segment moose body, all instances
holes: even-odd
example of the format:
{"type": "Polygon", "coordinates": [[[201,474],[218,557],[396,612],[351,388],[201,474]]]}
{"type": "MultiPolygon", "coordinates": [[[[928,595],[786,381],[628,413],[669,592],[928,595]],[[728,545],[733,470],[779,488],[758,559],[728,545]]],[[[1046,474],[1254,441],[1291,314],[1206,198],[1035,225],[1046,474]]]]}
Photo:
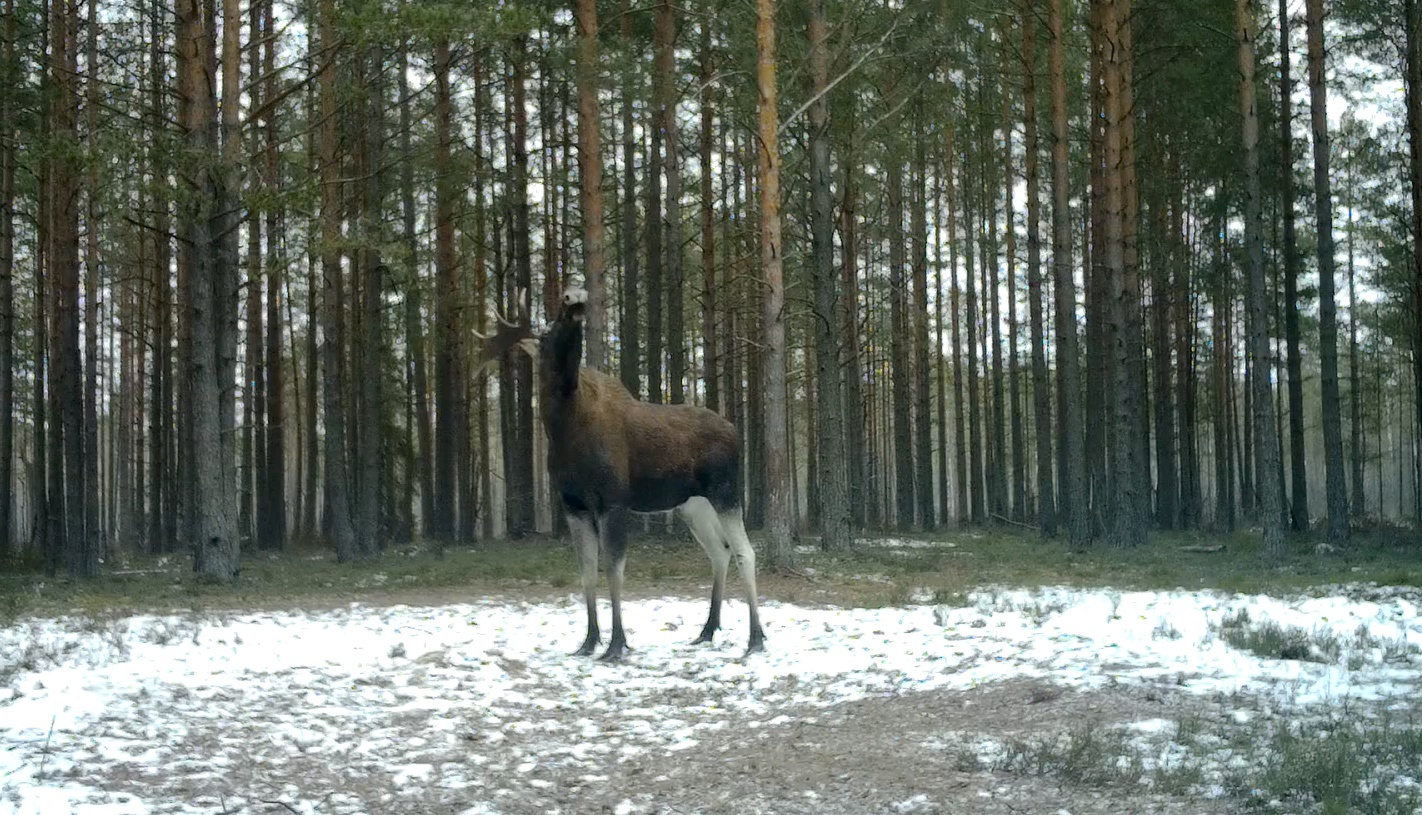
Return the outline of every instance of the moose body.
{"type": "Polygon", "coordinates": [[[660,405],[635,400],[616,378],[581,367],[586,292],[574,289],[565,293],[562,314],[538,338],[543,421],[549,440],[548,469],[577,545],[588,620],[586,639],[576,653],[590,656],[600,643],[596,599],[600,552],[606,556],[613,633],[603,661],[620,661],[628,651],[620,608],[630,514],[676,511],[709,556],[714,571],[709,617],[695,643],[709,643],[719,627],[724,584],[731,559],[735,558],[746,589],[750,613],[748,654],[763,649],[764,634],[759,621],[755,582],[755,556],[743,525],[739,473],[739,437],[733,425],[715,412],[691,405],[660,405]]]}

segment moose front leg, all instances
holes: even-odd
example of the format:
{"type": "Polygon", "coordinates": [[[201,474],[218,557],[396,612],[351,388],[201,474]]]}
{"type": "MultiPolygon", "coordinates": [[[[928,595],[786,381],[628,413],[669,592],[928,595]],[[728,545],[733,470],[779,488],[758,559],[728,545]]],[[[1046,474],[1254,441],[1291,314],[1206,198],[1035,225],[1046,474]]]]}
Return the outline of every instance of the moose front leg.
{"type": "Polygon", "coordinates": [[[585,514],[575,514],[570,512],[566,515],[570,530],[573,532],[578,554],[581,581],[587,610],[587,630],[585,640],[574,655],[587,656],[593,654],[600,641],[596,604],[596,587],[598,578],[599,536],[591,517],[585,514]]]}
{"type": "Polygon", "coordinates": [[[627,542],[626,532],[628,514],[626,509],[614,509],[599,516],[598,526],[602,541],[608,557],[607,571],[612,612],[612,635],[607,651],[598,659],[608,662],[621,662],[630,650],[626,642],[621,613],[621,592],[624,574],[627,542]]]}

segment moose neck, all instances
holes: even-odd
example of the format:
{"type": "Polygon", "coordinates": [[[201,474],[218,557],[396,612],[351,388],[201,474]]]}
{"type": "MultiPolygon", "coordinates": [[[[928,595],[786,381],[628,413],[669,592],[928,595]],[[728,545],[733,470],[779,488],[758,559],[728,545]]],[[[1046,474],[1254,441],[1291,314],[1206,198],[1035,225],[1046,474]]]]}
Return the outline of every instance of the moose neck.
{"type": "Polygon", "coordinates": [[[577,393],[583,345],[583,326],[581,321],[565,315],[557,320],[550,329],[549,345],[550,357],[545,359],[543,382],[544,392],[542,401],[545,413],[545,421],[550,421],[555,414],[567,408],[577,393]]]}

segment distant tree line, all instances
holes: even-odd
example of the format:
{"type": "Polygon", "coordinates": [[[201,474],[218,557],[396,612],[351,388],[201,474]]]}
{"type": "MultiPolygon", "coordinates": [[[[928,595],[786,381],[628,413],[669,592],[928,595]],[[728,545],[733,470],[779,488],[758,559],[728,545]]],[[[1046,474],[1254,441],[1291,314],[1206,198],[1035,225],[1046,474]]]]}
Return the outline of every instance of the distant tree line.
{"type": "Polygon", "coordinates": [[[1417,523],[1422,500],[1422,109],[1417,0],[1251,1],[1122,0],[887,4],[865,0],[636,5],[619,0],[494,5],[411,0],[0,0],[0,485],[0,564],[87,576],[116,553],[184,553],[208,579],[233,580],[242,552],[318,541],[349,561],[413,539],[454,542],[559,530],[545,471],[535,363],[518,350],[481,369],[477,337],[504,314],[546,315],[572,282],[592,293],[587,356],[643,400],[700,403],[726,414],[742,432],[749,525],[767,530],[770,562],[788,565],[801,533],[842,548],[861,530],[1004,524],[1032,527],[1073,544],[1141,545],[1150,530],[1261,528],[1271,556],[1314,521],[1338,545],[1362,522],[1417,523]]]}

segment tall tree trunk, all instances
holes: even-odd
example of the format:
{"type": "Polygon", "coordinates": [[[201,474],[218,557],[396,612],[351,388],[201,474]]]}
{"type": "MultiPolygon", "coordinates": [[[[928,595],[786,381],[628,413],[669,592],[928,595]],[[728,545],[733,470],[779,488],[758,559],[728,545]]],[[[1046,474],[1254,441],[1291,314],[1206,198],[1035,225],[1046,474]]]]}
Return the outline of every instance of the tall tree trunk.
{"type": "Polygon", "coordinates": [[[921,125],[915,128],[915,197],[913,215],[913,322],[912,347],[914,351],[914,397],[915,477],[918,521],[920,528],[931,529],[936,526],[933,466],[931,405],[929,393],[932,370],[929,363],[927,261],[927,166],[924,147],[926,136],[922,131],[921,103],[918,119],[921,125]]]}
{"type": "Polygon", "coordinates": [[[1107,50],[1104,62],[1105,151],[1105,267],[1109,280],[1110,312],[1115,367],[1113,385],[1113,522],[1109,541],[1119,549],[1144,543],[1145,529],[1140,491],[1149,487],[1139,482],[1138,431],[1140,420],[1139,378],[1135,374],[1140,349],[1134,316],[1139,308],[1139,293],[1126,262],[1126,201],[1127,119],[1132,115],[1126,98],[1127,46],[1126,27],[1130,26],[1128,0],[1110,0],[1103,14],[1107,50]]]}
{"type": "Polygon", "coordinates": [[[811,247],[815,305],[816,394],[820,421],[812,425],[818,444],[818,470],[821,546],[825,549],[847,548],[852,541],[844,449],[839,354],[839,295],[833,260],[833,210],[828,111],[828,82],[826,52],[827,31],[823,0],[810,0],[807,30],[810,47],[810,94],[815,100],[810,109],[811,247]]]}
{"type": "MultiPolygon", "coordinates": [[[[703,20],[700,49],[701,113],[700,166],[702,254],[702,304],[703,374],[706,407],[714,411],[723,411],[719,385],[719,370],[716,295],[715,209],[712,160],[714,136],[713,101],[712,95],[714,78],[711,25],[710,20],[703,20]]],[[[837,319],[833,314],[828,319],[837,319]]]]}
{"type": "Polygon", "coordinates": [[[1027,203],[1026,217],[1028,260],[1027,279],[1029,304],[1029,328],[1031,339],[1032,384],[1037,478],[1037,522],[1044,537],[1056,535],[1056,501],[1053,483],[1050,388],[1046,363],[1041,262],[1039,167],[1036,102],[1036,18],[1030,5],[1024,2],[1022,9],[1022,34],[1025,176],[1027,203]]]}
{"type": "MultiPolygon", "coordinates": [[[[621,314],[618,331],[620,346],[620,370],[622,382],[635,399],[641,392],[640,325],[641,303],[636,230],[637,203],[635,162],[637,146],[633,107],[632,76],[626,76],[621,84],[623,171],[622,229],[620,238],[622,271],[621,314]]],[[[619,18],[619,38],[628,55],[633,54],[630,0],[621,0],[619,18]]],[[[636,63],[629,59],[629,66],[636,63]]]]}
{"type": "Polygon", "coordinates": [[[321,190],[321,217],[322,335],[321,358],[325,428],[324,456],[325,494],[329,512],[323,516],[340,561],[347,562],[357,556],[349,495],[349,473],[347,459],[344,374],[342,363],[344,344],[344,293],[340,253],[343,201],[342,176],[338,140],[338,91],[334,55],[339,44],[335,29],[334,0],[318,0],[318,38],[326,61],[318,76],[321,121],[318,138],[321,190]]]}
{"type": "MultiPolygon", "coordinates": [[[[526,195],[529,163],[527,147],[528,141],[525,92],[526,44],[522,37],[516,39],[512,54],[512,89],[513,121],[510,163],[513,225],[512,244],[515,267],[515,283],[522,293],[523,301],[520,306],[525,313],[531,313],[531,256],[528,200],[526,195]]],[[[532,361],[526,354],[512,350],[516,400],[516,435],[510,440],[516,452],[514,471],[507,476],[509,495],[509,536],[518,539],[535,530],[532,391],[534,387],[532,361]]]]}
{"type": "Polygon", "coordinates": [[[1255,471],[1258,475],[1259,521],[1263,529],[1266,553],[1272,558],[1280,558],[1285,552],[1280,485],[1274,475],[1278,468],[1278,443],[1273,412],[1273,399],[1269,377],[1268,294],[1265,283],[1262,237],[1261,191],[1258,148],[1259,130],[1256,102],[1254,45],[1256,32],[1252,0],[1236,0],[1236,23],[1239,40],[1240,102],[1246,185],[1244,220],[1248,268],[1247,311],[1247,333],[1253,372],[1251,379],[1254,436],[1255,471]]]}
{"type": "Polygon", "coordinates": [[[1292,116],[1291,44],[1289,22],[1288,0],[1279,0],[1280,42],[1280,193],[1283,222],[1284,302],[1287,355],[1291,485],[1290,492],[1290,508],[1292,528],[1296,531],[1306,531],[1309,526],[1308,492],[1304,424],[1303,381],[1297,286],[1299,267],[1296,245],[1292,116]]]}
{"type": "Polygon", "coordinates": [[[1174,415],[1171,386],[1171,318],[1178,296],[1171,290],[1170,277],[1172,265],[1183,261],[1176,256],[1169,225],[1170,212],[1163,193],[1165,184],[1179,185],[1180,181],[1168,174],[1169,160],[1165,154],[1174,148],[1163,135],[1155,132],[1156,153],[1165,183],[1156,185],[1160,191],[1152,208],[1152,221],[1157,250],[1151,281],[1152,307],[1153,374],[1155,429],[1155,453],[1157,481],[1155,522],[1164,530],[1178,527],[1179,486],[1175,449],[1174,415]]]}
{"type": "MultiPolygon", "coordinates": [[[[954,179],[957,166],[956,150],[953,144],[953,132],[949,130],[945,162],[945,185],[947,189],[949,261],[951,294],[950,307],[954,420],[954,440],[955,506],[957,523],[961,526],[970,521],[969,483],[967,458],[968,444],[965,427],[963,387],[962,325],[964,321],[961,307],[958,262],[957,204],[959,197],[954,191],[954,179]]],[[[971,268],[971,244],[964,247],[971,268]]],[[[959,189],[966,192],[966,182],[959,189]]]]}
{"type": "MultiPolygon", "coordinates": [[[[408,84],[408,41],[400,48],[397,73],[400,102],[401,199],[403,237],[406,253],[405,332],[415,400],[415,416],[418,454],[416,458],[420,488],[420,505],[423,536],[435,536],[436,496],[433,445],[428,389],[427,358],[422,312],[423,287],[419,272],[419,244],[416,232],[416,213],[413,158],[410,135],[412,127],[411,94],[408,84]]],[[[476,174],[475,187],[482,182],[482,176],[476,174]]]]}
{"type": "MultiPolygon", "coordinates": [[[[179,90],[183,103],[179,123],[184,134],[189,193],[181,205],[180,231],[188,252],[190,280],[183,306],[190,316],[192,374],[190,387],[191,433],[194,445],[206,452],[193,456],[194,499],[191,506],[196,571],[207,578],[227,582],[236,578],[239,553],[228,451],[221,438],[223,429],[222,316],[225,311],[221,252],[213,228],[227,221],[218,210],[221,182],[211,162],[217,147],[212,89],[206,72],[212,57],[210,40],[205,31],[202,8],[196,0],[181,0],[176,13],[179,90]]],[[[224,89],[231,84],[224,77],[224,89]]]]}
{"type": "MultiPolygon", "coordinates": [[[[1001,324],[1001,269],[999,260],[998,223],[999,180],[994,171],[998,165],[995,159],[996,131],[990,126],[984,129],[981,159],[986,169],[981,175],[983,216],[987,224],[986,238],[982,245],[982,284],[984,329],[982,338],[985,344],[983,351],[984,366],[991,364],[989,403],[988,512],[995,519],[1010,515],[1008,478],[1009,474],[1006,442],[1007,424],[1005,374],[1001,324]]],[[[999,76],[990,82],[997,93],[1005,94],[1005,77],[999,76]]]]}
{"type": "Polygon", "coordinates": [[[1048,0],[1048,22],[1051,35],[1050,68],[1052,76],[1052,134],[1053,254],[1058,385],[1058,396],[1062,417],[1059,448],[1062,459],[1062,488],[1070,545],[1079,548],[1088,544],[1091,537],[1091,523],[1086,486],[1086,459],[1082,436],[1081,393],[1078,378],[1078,360],[1076,316],[1076,295],[1071,256],[1072,236],[1069,205],[1070,191],[1070,169],[1068,161],[1068,129],[1064,59],[1064,39],[1063,0],[1048,0]]]}
{"type": "Polygon", "coordinates": [[[682,294],[683,256],[680,200],[681,194],[680,139],[677,111],[675,52],[675,10],[671,0],[660,0],[656,22],[660,47],[657,53],[655,70],[661,82],[661,106],[664,137],[666,186],[665,227],[667,313],[666,340],[669,362],[668,371],[670,402],[677,405],[685,401],[686,357],[684,330],[684,299],[682,294]]]}
{"type": "Polygon", "coordinates": [[[451,169],[451,130],[452,104],[450,92],[450,43],[441,37],[434,43],[435,127],[434,163],[437,168],[435,231],[435,262],[436,274],[435,319],[438,341],[435,351],[435,481],[432,531],[435,538],[446,542],[454,539],[457,484],[457,452],[460,448],[461,412],[458,405],[461,395],[456,388],[460,355],[460,339],[454,234],[455,200],[454,178],[451,169]]]}
{"type": "Polygon", "coordinates": [[[153,0],[150,6],[149,26],[151,34],[149,57],[149,144],[147,157],[153,192],[153,255],[151,268],[152,324],[152,374],[150,380],[150,468],[149,551],[154,554],[171,551],[175,543],[174,494],[171,464],[173,414],[172,407],[172,310],[170,272],[171,255],[168,174],[163,139],[167,126],[166,42],[159,0],[153,0]]]}
{"type": "MultiPolygon", "coordinates": [[[[1008,304],[1008,365],[1011,441],[1011,519],[1021,522],[1026,516],[1026,473],[1023,417],[1021,408],[1020,379],[1018,346],[1019,326],[1017,315],[1016,267],[1017,259],[1014,194],[1016,179],[1013,172],[1014,154],[1012,146],[1013,127],[1007,81],[1007,59],[1004,58],[1003,84],[1001,88],[1003,140],[1003,185],[1006,203],[1004,213],[1005,252],[1008,304]]],[[[1010,33],[1005,24],[1004,42],[1008,41],[1010,33]]]]}
{"type": "Polygon", "coordinates": [[[1211,236],[1215,255],[1213,264],[1216,278],[1212,307],[1211,336],[1212,389],[1214,402],[1212,436],[1216,486],[1215,526],[1218,531],[1231,532],[1234,528],[1234,495],[1231,403],[1233,399],[1232,376],[1233,358],[1231,349],[1228,318],[1232,303],[1222,224],[1224,204],[1217,203],[1211,236]]]}
{"type": "Polygon", "coordinates": [[[944,331],[944,313],[942,209],[945,168],[952,166],[945,162],[935,165],[933,198],[934,224],[932,239],[934,247],[934,321],[933,369],[936,389],[936,415],[939,443],[937,457],[939,477],[937,484],[938,523],[945,525],[952,524],[951,502],[951,473],[949,461],[950,429],[947,417],[947,361],[944,331]]]}
{"type": "Polygon", "coordinates": [[[1414,439],[1414,497],[1416,515],[1422,520],[1422,450],[1417,449],[1417,440],[1422,439],[1422,64],[1419,30],[1422,26],[1417,0],[1404,0],[1405,30],[1405,48],[1404,63],[1408,142],[1409,146],[1408,161],[1410,185],[1411,268],[1413,302],[1412,339],[1412,362],[1414,393],[1414,419],[1416,433],[1414,439]]]}
{"type": "MultiPolygon", "coordinates": [[[[1175,331],[1176,398],[1180,470],[1180,528],[1191,529],[1199,525],[1202,513],[1200,490],[1200,466],[1197,443],[1196,410],[1196,386],[1194,360],[1194,343],[1197,323],[1188,256],[1189,248],[1184,236],[1184,206],[1180,184],[1176,185],[1171,207],[1171,242],[1175,277],[1172,285],[1175,331]]],[[[1180,177],[1178,156],[1171,155],[1172,177],[1180,177]]]]}
{"type": "MultiPolygon", "coordinates": [[[[490,432],[489,377],[487,373],[479,373],[475,386],[479,462],[478,511],[482,523],[481,534],[486,539],[494,538],[495,522],[492,492],[492,458],[490,432]]],[[[489,243],[488,215],[483,177],[477,173],[474,180],[475,280],[475,322],[477,330],[483,335],[487,329],[487,308],[489,301],[488,253],[489,243]]],[[[481,59],[475,62],[475,159],[485,161],[486,146],[492,146],[494,129],[486,112],[492,107],[488,102],[488,87],[481,59]]],[[[496,217],[493,232],[495,245],[499,240],[499,228],[496,217]]],[[[496,278],[503,280],[502,266],[496,263],[496,278]]],[[[494,252],[496,262],[500,256],[497,247],[494,252]]]]}
{"type": "MultiPolygon", "coordinates": [[[[244,415],[243,452],[244,466],[241,480],[244,490],[255,484],[250,502],[244,497],[242,507],[248,518],[240,529],[259,550],[268,548],[263,537],[268,496],[265,461],[266,439],[266,372],[262,306],[265,277],[263,273],[261,233],[262,219],[258,212],[251,211],[247,230],[247,327],[243,403],[244,415]]],[[[261,94],[267,84],[260,83],[262,50],[261,1],[255,0],[249,4],[249,75],[251,79],[249,125],[249,152],[248,201],[260,200],[264,171],[262,163],[263,143],[257,137],[258,122],[255,113],[263,104],[261,94]]]]}
{"type": "MultiPolygon", "coordinates": [[[[240,115],[241,105],[241,5],[239,0],[222,0],[222,89],[219,129],[221,140],[221,168],[214,181],[217,189],[212,234],[216,248],[213,311],[215,322],[216,366],[219,400],[220,464],[228,523],[236,523],[236,506],[237,384],[236,380],[240,291],[238,230],[243,218],[240,202],[242,151],[240,115]]],[[[216,565],[218,579],[235,580],[241,535],[235,528],[229,566],[216,565]]],[[[210,4],[208,36],[211,46],[207,53],[212,75],[216,74],[216,26],[214,4],[210,4]]]]}
{"type": "Polygon", "coordinates": [[[1326,107],[1327,94],[1324,71],[1323,10],[1322,0],[1307,0],[1308,57],[1316,207],[1319,286],[1320,361],[1323,429],[1328,513],[1328,538],[1334,544],[1347,543],[1349,536],[1348,499],[1344,471],[1337,363],[1337,336],[1335,290],[1335,261],[1328,125],[1326,107]]]}
{"type": "Polygon", "coordinates": [[[668,61],[672,54],[672,9],[669,3],[658,0],[654,29],[654,64],[652,74],[652,118],[650,130],[651,141],[647,159],[646,259],[647,263],[647,347],[648,401],[656,403],[664,401],[662,373],[663,369],[663,242],[665,231],[662,194],[663,148],[672,94],[672,66],[668,61]]]}
{"type": "Polygon", "coordinates": [[[578,0],[576,9],[578,30],[578,147],[581,209],[583,224],[583,252],[584,276],[589,296],[586,331],[587,365],[601,371],[605,367],[606,345],[606,297],[604,279],[604,235],[602,183],[602,163],[598,101],[598,21],[596,0],[578,0]]]}
{"type": "Polygon", "coordinates": [[[51,7],[52,66],[51,83],[53,94],[51,135],[57,150],[50,163],[52,205],[50,259],[53,271],[54,333],[52,337],[51,363],[56,382],[53,398],[59,420],[57,437],[62,454],[59,460],[51,460],[51,502],[62,492],[62,509],[56,516],[62,526],[56,539],[63,541],[64,565],[70,577],[95,576],[98,571],[98,554],[95,537],[86,527],[86,480],[92,476],[86,454],[79,332],[79,222],[78,201],[80,163],[77,124],[78,95],[75,86],[77,79],[78,19],[76,0],[56,0],[51,7]]]}
{"type": "Polygon", "coordinates": [[[14,94],[18,85],[19,65],[15,58],[17,33],[16,0],[5,0],[3,50],[0,54],[0,552],[11,553],[17,550],[12,539],[12,515],[16,496],[12,466],[14,455],[14,372],[17,366],[14,356],[14,286],[13,282],[15,251],[16,152],[18,148],[14,94]]]}
{"type": "Polygon", "coordinates": [[[1112,414],[1112,373],[1114,369],[1107,323],[1109,310],[1105,244],[1107,171],[1105,145],[1104,55],[1106,51],[1104,17],[1111,3],[1091,2],[1089,15],[1090,57],[1089,197],[1086,223],[1089,239],[1083,249],[1086,315],[1085,426],[1085,447],[1088,459],[1089,501],[1093,534],[1105,531],[1103,525],[1111,512],[1110,458],[1112,422],[1106,421],[1112,414]]]}
{"type": "Polygon", "coordinates": [[[969,153],[964,151],[962,172],[965,210],[966,232],[970,238],[965,244],[966,313],[963,318],[966,326],[968,402],[969,416],[969,449],[971,489],[971,519],[974,524],[986,522],[986,508],[981,425],[981,404],[979,400],[979,379],[977,333],[978,314],[974,267],[974,254],[971,237],[976,231],[977,210],[968,208],[973,201],[971,179],[968,169],[970,160],[969,153]]]}
{"type": "MultiPolygon", "coordinates": [[[[287,506],[285,484],[285,434],[284,374],[281,351],[281,307],[285,282],[284,258],[280,254],[280,229],[285,213],[276,206],[271,206],[266,213],[267,285],[266,309],[266,383],[265,463],[267,495],[260,505],[259,520],[259,544],[269,549],[279,550],[285,547],[287,506]]],[[[274,0],[262,2],[262,74],[265,78],[263,97],[266,102],[265,155],[264,190],[273,191],[280,187],[280,164],[275,56],[277,35],[274,25],[274,0]]]]}
{"type": "Polygon", "coordinates": [[[98,221],[99,166],[97,141],[99,97],[98,52],[98,19],[97,0],[89,0],[88,7],[85,89],[86,135],[86,149],[89,153],[85,221],[86,242],[84,291],[85,303],[84,382],[84,455],[87,467],[84,479],[84,510],[86,534],[94,551],[92,557],[96,559],[106,551],[106,536],[100,522],[99,478],[100,474],[98,406],[98,355],[100,267],[98,221]]]}
{"type": "Polygon", "coordinates": [[[1349,386],[1351,454],[1350,458],[1351,482],[1350,513],[1355,517],[1363,517],[1366,505],[1364,483],[1365,444],[1363,430],[1362,390],[1359,367],[1358,326],[1360,315],[1357,297],[1355,268],[1353,199],[1354,187],[1353,152],[1350,145],[1348,160],[1348,184],[1346,205],[1347,213],[1347,269],[1349,304],[1349,386]]]}
{"type": "Polygon", "coordinates": [[[890,349],[892,372],[892,419],[894,456],[893,487],[896,527],[901,530],[913,529],[915,504],[914,495],[913,440],[911,429],[912,406],[910,394],[912,375],[909,365],[909,349],[913,339],[908,325],[907,302],[909,295],[905,272],[902,163],[896,156],[899,146],[896,139],[901,119],[893,113],[902,105],[895,92],[896,78],[886,79],[884,98],[890,109],[890,116],[884,124],[886,164],[886,197],[889,251],[889,275],[891,324],[890,349]]]}
{"type": "Polygon", "coordinates": [[[780,214],[780,158],[777,139],[778,119],[775,61],[775,0],[757,0],[758,171],[760,190],[764,344],[763,384],[764,414],[764,446],[768,487],[769,563],[776,568],[788,566],[793,560],[793,522],[790,489],[790,462],[788,458],[786,369],[786,322],[780,214]]]}
{"type": "Polygon", "coordinates": [[[360,415],[358,449],[360,493],[356,516],[356,549],[358,556],[367,558],[375,555],[384,538],[381,509],[383,488],[387,482],[383,457],[383,386],[384,355],[382,302],[384,269],[379,250],[382,235],[379,227],[384,207],[384,144],[385,90],[383,72],[384,52],[377,44],[355,57],[367,64],[374,75],[367,78],[362,101],[362,127],[359,132],[357,165],[364,182],[362,209],[359,213],[361,242],[359,270],[363,278],[360,321],[365,359],[374,363],[374,370],[360,377],[360,415]]]}
{"type": "Polygon", "coordinates": [[[848,101],[848,114],[845,129],[849,136],[845,151],[843,195],[841,207],[841,257],[843,342],[844,398],[846,413],[845,433],[847,459],[848,499],[851,528],[861,529],[865,526],[867,461],[865,444],[866,434],[866,420],[862,389],[864,375],[859,327],[859,295],[857,231],[857,193],[853,146],[853,121],[854,103],[852,99],[848,101]]]}

